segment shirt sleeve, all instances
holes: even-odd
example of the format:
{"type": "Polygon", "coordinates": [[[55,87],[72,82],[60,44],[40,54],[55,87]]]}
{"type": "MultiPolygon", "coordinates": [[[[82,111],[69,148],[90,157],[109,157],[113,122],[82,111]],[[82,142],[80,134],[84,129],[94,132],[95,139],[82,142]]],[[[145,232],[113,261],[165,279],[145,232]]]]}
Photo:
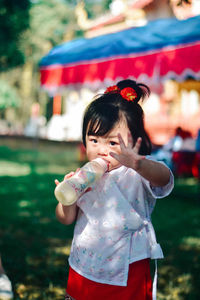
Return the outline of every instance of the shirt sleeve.
{"type": "MultiPolygon", "coordinates": [[[[169,169],[170,173],[170,177],[169,181],[165,186],[157,187],[153,187],[151,186],[149,181],[142,177],[143,184],[144,184],[150,194],[155,198],[161,198],[165,197],[169,195],[173,189],[174,185],[174,177],[172,172],[164,162],[160,162],[159,160],[159,163],[163,164],[169,169]]],[[[147,159],[154,160],[156,159],[152,159],[152,157],[148,156],[147,159]]]]}

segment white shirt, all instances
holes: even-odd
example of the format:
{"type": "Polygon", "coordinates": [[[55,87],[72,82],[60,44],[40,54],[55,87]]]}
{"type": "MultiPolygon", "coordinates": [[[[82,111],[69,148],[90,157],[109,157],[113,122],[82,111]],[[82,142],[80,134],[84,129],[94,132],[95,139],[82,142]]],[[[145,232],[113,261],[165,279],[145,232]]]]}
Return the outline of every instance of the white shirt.
{"type": "Polygon", "coordinates": [[[128,277],[129,264],[136,261],[147,258],[163,258],[161,247],[157,244],[153,227],[150,218],[152,212],[157,198],[161,198],[167,196],[171,191],[173,187],[173,177],[172,172],[169,183],[165,187],[152,188],[147,180],[142,177],[135,171],[124,166],[119,167],[119,168],[104,174],[97,184],[92,186],[92,190],[82,195],[76,203],[80,209],[75,227],[74,234],[69,261],[70,266],[78,273],[87,278],[96,282],[122,286],[126,286],[128,277]]]}

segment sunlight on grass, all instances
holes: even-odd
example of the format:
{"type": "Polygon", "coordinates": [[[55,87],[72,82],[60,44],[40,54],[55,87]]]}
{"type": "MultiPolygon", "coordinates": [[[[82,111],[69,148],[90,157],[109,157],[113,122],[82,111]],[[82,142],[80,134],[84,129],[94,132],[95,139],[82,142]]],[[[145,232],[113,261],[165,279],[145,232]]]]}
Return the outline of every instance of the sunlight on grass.
{"type": "Polygon", "coordinates": [[[181,242],[181,243],[180,247],[185,250],[189,250],[193,249],[200,250],[200,236],[199,238],[197,237],[184,237],[181,242]]]}
{"type": "Polygon", "coordinates": [[[71,247],[71,245],[66,245],[68,246],[61,247],[57,247],[53,248],[53,251],[58,254],[63,254],[69,256],[71,247]]]}
{"type": "Polygon", "coordinates": [[[43,257],[33,257],[29,256],[27,257],[26,258],[26,263],[30,265],[31,266],[38,267],[38,269],[43,261],[43,257]]]}
{"type": "MultiPolygon", "coordinates": [[[[168,267],[163,267],[159,269],[159,274],[165,277],[165,283],[164,281],[160,284],[164,284],[164,288],[161,293],[159,288],[158,290],[157,297],[158,300],[185,300],[186,295],[190,294],[192,290],[192,275],[188,273],[184,273],[174,277],[175,270],[172,266],[172,268],[168,267]]],[[[163,279],[159,276],[158,278],[158,282],[162,281],[163,279]]]]}
{"type": "Polygon", "coordinates": [[[31,300],[46,299],[50,300],[51,299],[55,299],[59,300],[60,299],[64,299],[64,295],[65,293],[64,289],[53,285],[54,284],[50,283],[49,286],[41,291],[41,288],[39,287],[34,287],[33,289],[33,286],[29,285],[18,284],[16,288],[17,293],[20,299],[31,300]],[[41,299],[41,294],[43,294],[43,296],[41,299]]]}
{"type": "Polygon", "coordinates": [[[67,170],[66,171],[66,166],[59,166],[53,165],[49,165],[47,166],[41,166],[36,168],[36,173],[41,175],[44,174],[48,173],[49,174],[56,174],[65,175],[67,170]]]}
{"type": "Polygon", "coordinates": [[[71,164],[70,167],[65,165],[61,166],[55,165],[51,164],[53,165],[47,165],[36,167],[35,172],[40,175],[48,173],[49,174],[54,174],[63,175],[63,176],[69,172],[74,171],[77,169],[77,164],[71,164]]]}
{"type": "Polygon", "coordinates": [[[60,239],[54,238],[50,238],[52,239],[48,239],[48,241],[51,245],[50,251],[54,253],[61,254],[65,254],[63,255],[69,256],[70,252],[72,239],[67,239],[69,240],[65,241],[65,244],[61,246],[56,246],[58,245],[62,244],[61,243],[60,239]]]}
{"type": "Polygon", "coordinates": [[[47,218],[43,217],[45,218],[40,218],[40,220],[39,220],[41,224],[47,224],[51,223],[51,219],[46,217],[47,218]]]}
{"type": "Polygon", "coordinates": [[[198,179],[196,178],[190,177],[192,178],[178,178],[176,181],[176,185],[192,186],[196,186],[198,183],[198,179]]]}
{"type": "Polygon", "coordinates": [[[185,295],[189,295],[190,294],[192,289],[191,280],[191,275],[189,274],[183,274],[183,275],[178,277],[177,280],[177,282],[169,282],[169,286],[165,293],[163,294],[158,292],[157,297],[158,300],[184,300],[189,298],[185,298],[185,295]]]}
{"type": "Polygon", "coordinates": [[[19,214],[20,217],[30,217],[31,215],[32,214],[28,211],[21,211],[19,214]]]}
{"type": "Polygon", "coordinates": [[[22,176],[29,175],[31,171],[31,170],[28,164],[24,164],[13,162],[6,161],[4,160],[0,160],[0,176],[22,176]]]}
{"type": "Polygon", "coordinates": [[[25,207],[30,206],[30,202],[25,200],[21,200],[23,201],[19,201],[18,206],[22,208],[23,207],[25,207]]]}

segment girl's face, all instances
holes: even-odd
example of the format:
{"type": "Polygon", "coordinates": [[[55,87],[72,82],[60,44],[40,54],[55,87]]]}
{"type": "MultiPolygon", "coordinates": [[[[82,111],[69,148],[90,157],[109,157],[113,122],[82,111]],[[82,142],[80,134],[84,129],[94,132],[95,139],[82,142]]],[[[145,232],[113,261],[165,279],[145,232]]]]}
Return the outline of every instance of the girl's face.
{"type": "Polygon", "coordinates": [[[126,120],[122,119],[108,132],[108,133],[102,136],[100,136],[90,135],[86,134],[86,153],[89,161],[90,161],[96,158],[102,158],[106,160],[109,164],[109,171],[110,171],[117,168],[121,165],[120,164],[117,160],[110,156],[109,152],[114,152],[120,155],[121,151],[121,150],[117,134],[120,133],[126,145],[128,144],[128,134],[130,134],[130,131],[127,125],[126,120]]]}

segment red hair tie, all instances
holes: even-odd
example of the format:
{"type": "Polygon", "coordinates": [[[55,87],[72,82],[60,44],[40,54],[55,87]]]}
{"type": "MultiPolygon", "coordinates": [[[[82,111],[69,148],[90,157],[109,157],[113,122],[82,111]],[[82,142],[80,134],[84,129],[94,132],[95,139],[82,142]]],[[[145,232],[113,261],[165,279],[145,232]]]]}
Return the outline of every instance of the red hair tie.
{"type": "Polygon", "coordinates": [[[132,101],[133,102],[137,97],[137,93],[133,88],[129,87],[123,88],[121,91],[120,88],[116,85],[112,85],[114,86],[111,86],[106,89],[104,93],[108,93],[112,92],[119,93],[124,99],[128,101],[132,101]]]}
{"type": "Polygon", "coordinates": [[[137,98],[137,94],[135,90],[133,88],[129,87],[125,88],[120,91],[121,96],[128,101],[132,101],[132,102],[137,98]]]}
{"type": "Polygon", "coordinates": [[[106,88],[105,93],[113,92],[117,92],[115,93],[120,92],[120,90],[117,85],[112,85],[114,86],[107,87],[107,90],[106,88]]]}

